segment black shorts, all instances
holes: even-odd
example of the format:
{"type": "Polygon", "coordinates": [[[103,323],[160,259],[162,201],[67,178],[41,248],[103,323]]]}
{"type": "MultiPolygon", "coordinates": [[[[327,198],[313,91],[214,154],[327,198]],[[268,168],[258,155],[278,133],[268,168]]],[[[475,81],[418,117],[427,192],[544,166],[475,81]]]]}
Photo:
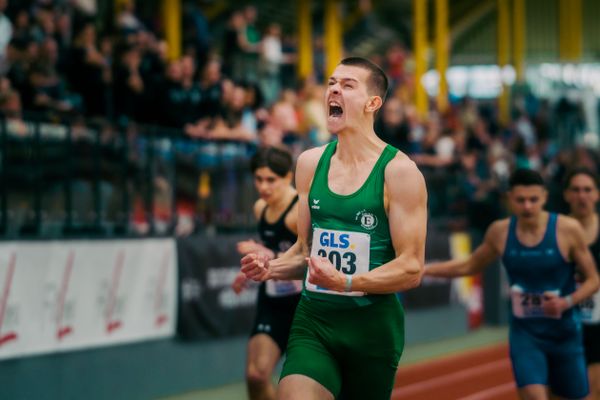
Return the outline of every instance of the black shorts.
{"type": "Polygon", "coordinates": [[[583,324],[583,340],[585,352],[586,361],[587,365],[595,363],[600,363],[600,324],[583,324]]]}
{"type": "Polygon", "coordinates": [[[295,311],[301,295],[300,293],[294,295],[278,297],[271,297],[266,294],[265,285],[266,284],[262,283],[258,292],[257,311],[254,326],[251,333],[251,337],[257,334],[266,334],[272,338],[278,346],[282,354],[285,352],[287,346],[289,334],[295,311]]]}

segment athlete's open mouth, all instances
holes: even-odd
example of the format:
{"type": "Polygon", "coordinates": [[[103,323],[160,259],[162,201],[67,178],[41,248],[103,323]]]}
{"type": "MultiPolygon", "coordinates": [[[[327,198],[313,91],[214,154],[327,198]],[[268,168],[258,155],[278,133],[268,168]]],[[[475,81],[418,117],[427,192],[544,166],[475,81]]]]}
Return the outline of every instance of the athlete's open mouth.
{"type": "Polygon", "coordinates": [[[343,108],[338,105],[333,105],[333,104],[329,106],[329,116],[339,117],[340,116],[343,114],[343,108]]]}

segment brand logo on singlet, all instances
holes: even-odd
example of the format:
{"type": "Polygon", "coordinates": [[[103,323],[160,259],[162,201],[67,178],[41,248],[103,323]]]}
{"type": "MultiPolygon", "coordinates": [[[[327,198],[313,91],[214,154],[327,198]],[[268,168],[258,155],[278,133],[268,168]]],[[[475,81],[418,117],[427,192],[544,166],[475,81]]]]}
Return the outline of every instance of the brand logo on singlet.
{"type": "Polygon", "coordinates": [[[377,217],[373,214],[364,210],[360,210],[362,211],[357,212],[355,219],[355,220],[359,222],[364,229],[371,230],[375,228],[377,226],[378,222],[377,217]]]}
{"type": "Polygon", "coordinates": [[[313,204],[311,206],[312,210],[313,209],[319,210],[320,208],[320,206],[318,205],[320,201],[320,199],[314,199],[312,200],[313,204]]]}

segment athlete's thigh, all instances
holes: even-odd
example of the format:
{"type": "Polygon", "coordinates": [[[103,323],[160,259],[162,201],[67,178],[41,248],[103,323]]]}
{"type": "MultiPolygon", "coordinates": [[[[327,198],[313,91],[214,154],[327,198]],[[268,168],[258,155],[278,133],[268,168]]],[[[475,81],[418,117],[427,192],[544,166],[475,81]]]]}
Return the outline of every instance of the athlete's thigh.
{"type": "Polygon", "coordinates": [[[269,335],[263,334],[256,334],[250,338],[247,348],[247,371],[249,376],[262,375],[270,376],[271,375],[276,364],[281,357],[281,353],[277,344],[269,335]]]}
{"type": "Polygon", "coordinates": [[[583,399],[588,395],[589,391],[587,371],[583,349],[579,351],[564,351],[557,354],[554,353],[549,356],[549,385],[553,394],[566,399],[583,399]]]}
{"type": "Polygon", "coordinates": [[[284,376],[279,384],[277,391],[277,400],[334,400],[334,396],[328,389],[312,378],[303,375],[295,374],[284,376]]]}
{"type": "Polygon", "coordinates": [[[514,377],[518,388],[522,388],[529,385],[548,385],[548,376],[549,370],[548,361],[545,353],[528,334],[515,330],[511,330],[510,335],[510,356],[514,377]]]}
{"type": "Polygon", "coordinates": [[[321,323],[316,322],[307,308],[300,301],[292,325],[286,351],[286,356],[281,375],[281,380],[290,375],[301,375],[311,378],[323,386],[336,397],[339,392],[341,385],[341,372],[337,361],[331,351],[331,342],[334,338],[328,333],[329,329],[323,327],[321,323]]]}
{"type": "Polygon", "coordinates": [[[600,400],[600,363],[596,363],[588,365],[588,377],[590,385],[591,396],[591,400],[600,400]]]}
{"type": "Polygon", "coordinates": [[[518,393],[520,400],[548,400],[549,398],[548,390],[547,386],[538,384],[532,384],[534,385],[529,385],[518,388],[518,393]]]}
{"type": "Polygon", "coordinates": [[[385,400],[389,399],[394,384],[397,368],[404,346],[404,315],[395,298],[391,298],[364,308],[361,312],[356,311],[351,323],[344,328],[345,333],[339,335],[342,339],[342,344],[338,350],[343,379],[342,390],[344,400],[349,399],[362,399],[385,400]]]}

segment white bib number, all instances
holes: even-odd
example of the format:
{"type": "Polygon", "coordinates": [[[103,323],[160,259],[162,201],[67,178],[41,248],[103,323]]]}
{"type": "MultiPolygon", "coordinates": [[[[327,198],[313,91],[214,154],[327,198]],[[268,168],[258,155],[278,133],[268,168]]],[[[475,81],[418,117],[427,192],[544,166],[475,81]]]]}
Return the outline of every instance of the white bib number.
{"type": "Polygon", "coordinates": [[[582,322],[586,324],[595,324],[600,323],[600,291],[597,291],[590,297],[582,301],[579,305],[580,312],[581,314],[582,322]]]}
{"type": "MultiPolygon", "coordinates": [[[[545,318],[560,319],[561,315],[559,314],[550,315],[545,313],[543,307],[544,301],[545,303],[544,293],[531,292],[527,292],[517,285],[513,285],[511,288],[511,298],[513,315],[518,318],[545,318]]],[[[545,293],[552,293],[559,295],[560,291],[557,290],[553,291],[548,291],[545,293]]]]}
{"type": "Polygon", "coordinates": [[[266,294],[270,297],[280,297],[293,295],[301,292],[302,288],[302,280],[266,280],[266,294]]]}
{"type": "MultiPolygon", "coordinates": [[[[319,228],[315,228],[313,232],[313,237],[311,253],[311,257],[325,257],[340,271],[346,275],[352,275],[369,272],[370,259],[370,235],[365,233],[346,231],[328,230],[319,228]]],[[[340,292],[326,289],[313,284],[309,283],[308,279],[310,275],[309,271],[305,282],[307,290],[315,292],[346,296],[364,296],[365,292],[340,292]]]]}

